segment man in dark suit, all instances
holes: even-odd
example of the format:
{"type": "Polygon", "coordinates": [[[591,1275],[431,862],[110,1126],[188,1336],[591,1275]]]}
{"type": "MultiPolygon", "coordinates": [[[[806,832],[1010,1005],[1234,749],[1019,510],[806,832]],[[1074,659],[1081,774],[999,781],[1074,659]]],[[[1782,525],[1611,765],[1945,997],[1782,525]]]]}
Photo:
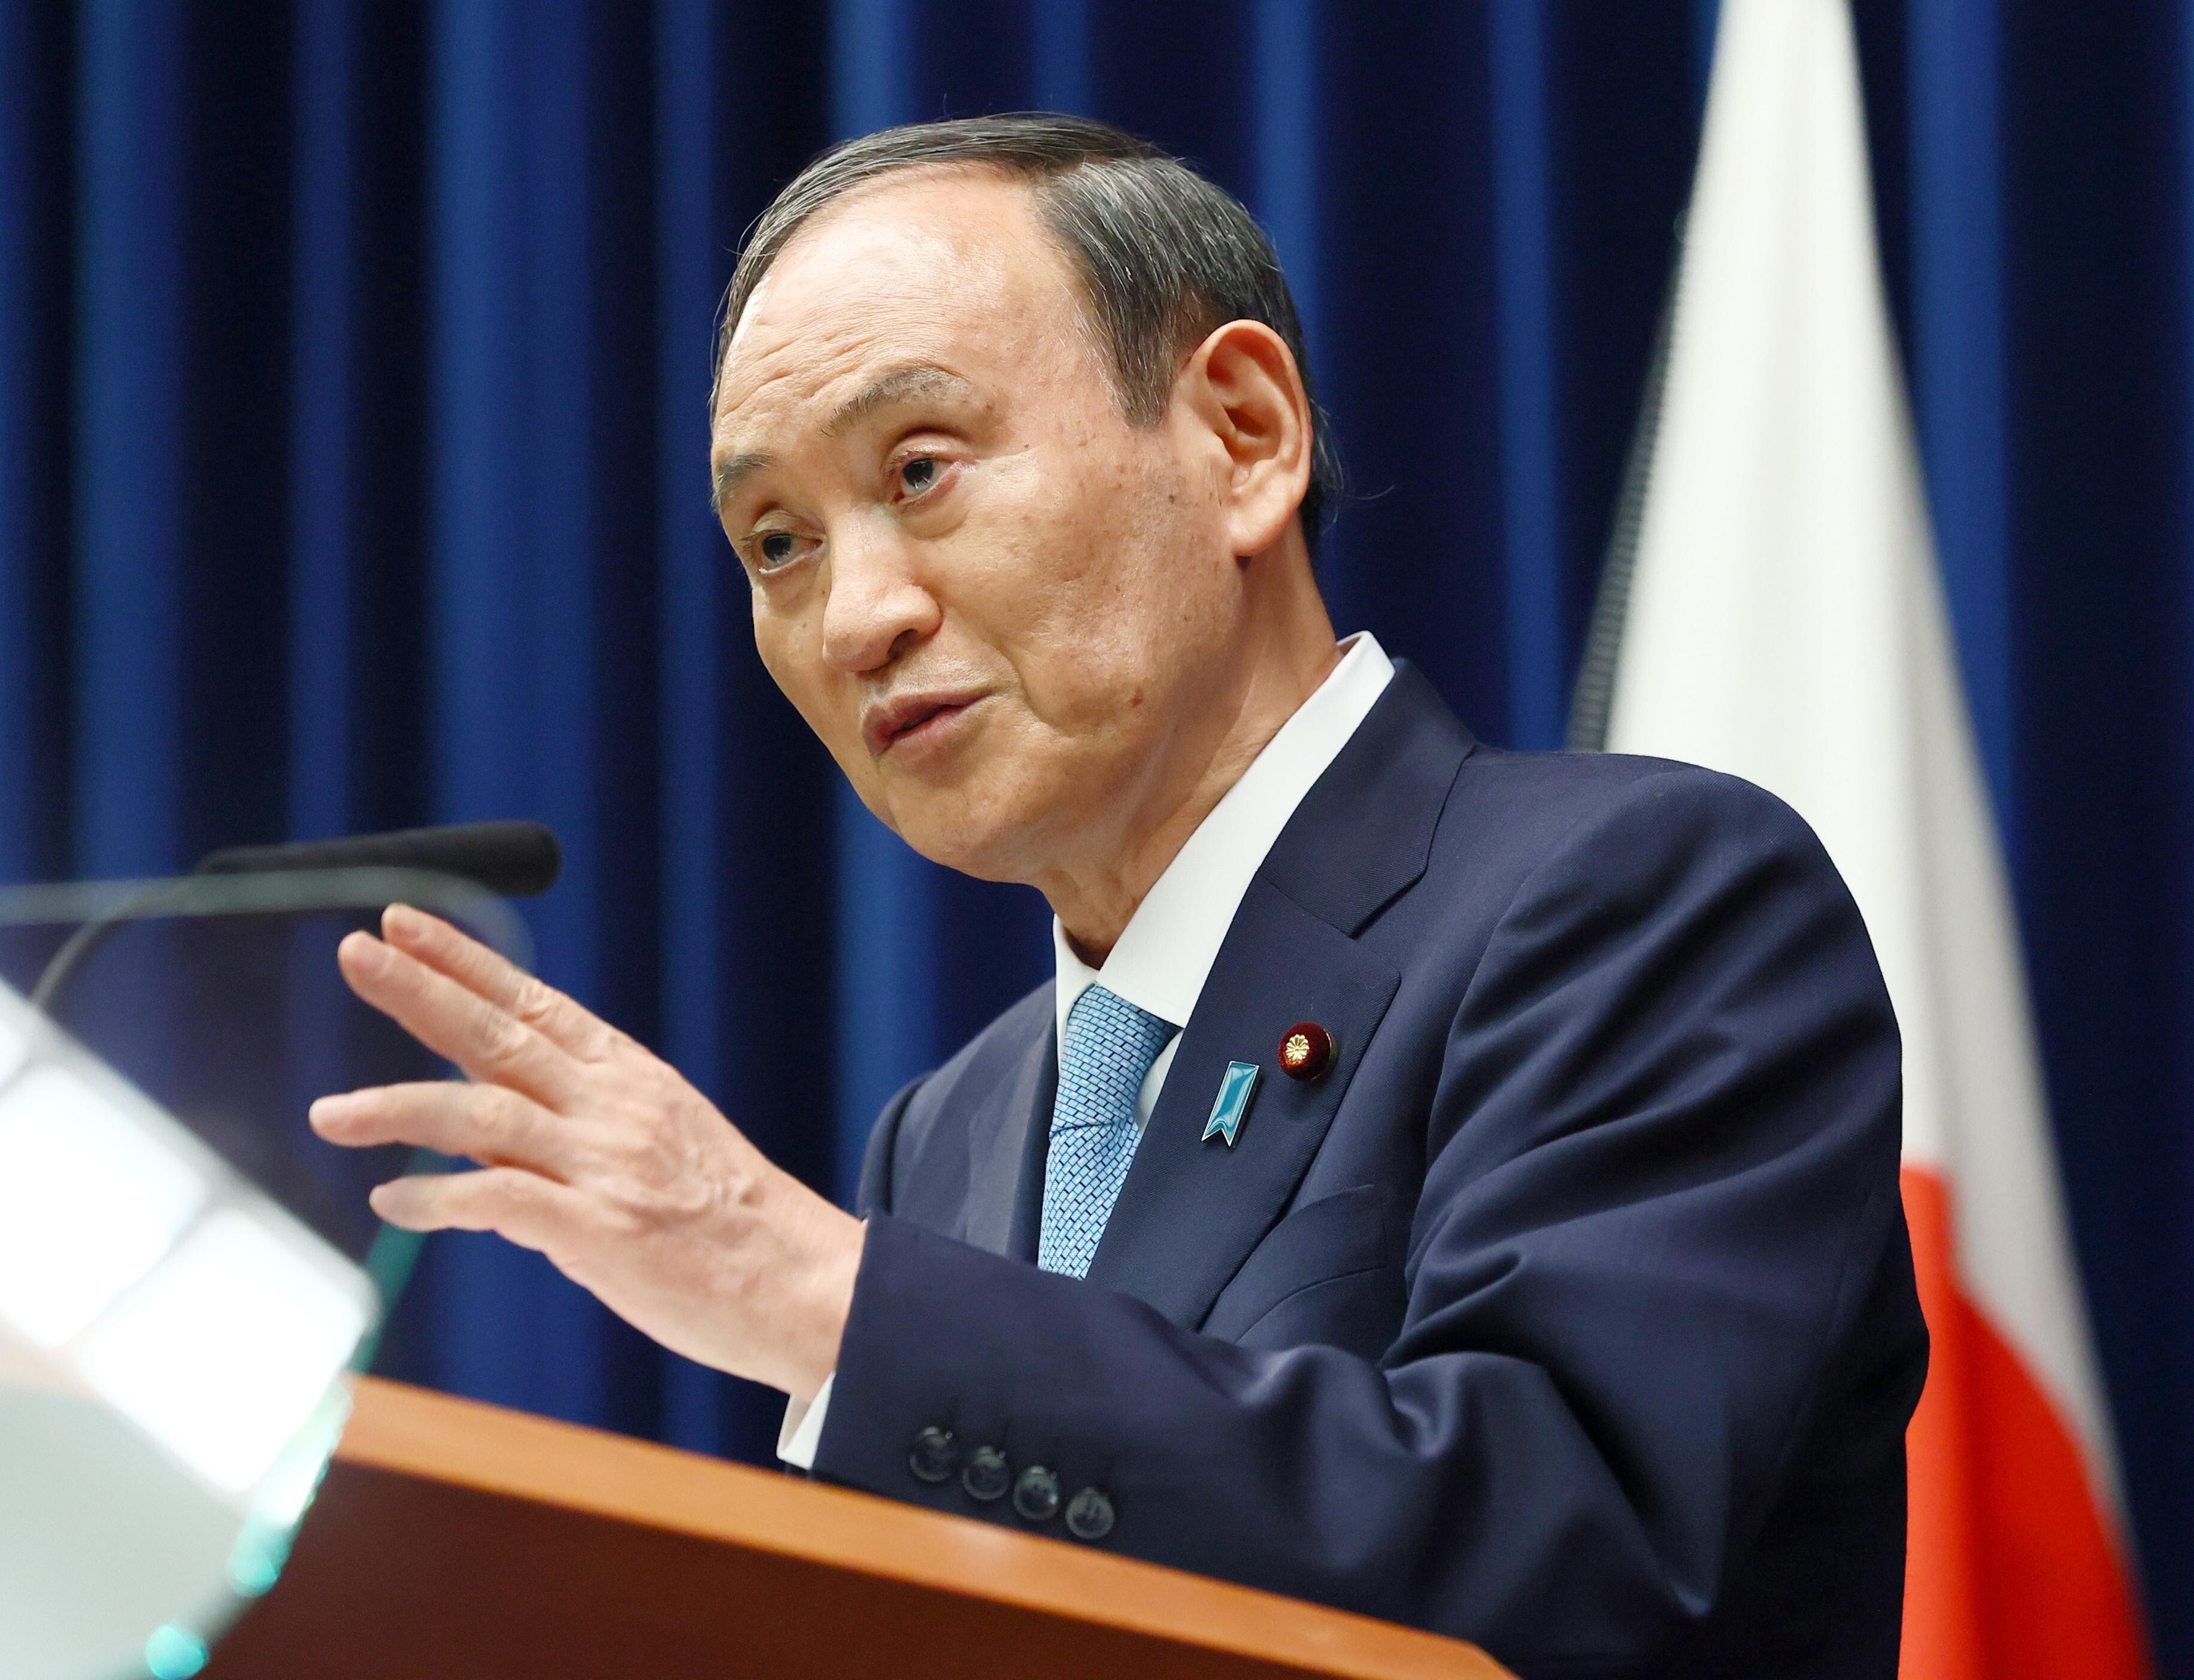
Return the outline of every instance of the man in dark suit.
{"type": "Polygon", "coordinates": [[[479,1172],[384,1185],[376,1205],[400,1224],[495,1230],[537,1248],[666,1345],[790,1395],[783,1454],[832,1481],[1469,1637],[1527,1675],[1892,1676],[1904,1570],[1904,1431],[1926,1363],[1899,1199],[1897,1029],[1858,913],[1805,824],[1751,786],[1676,764],[1490,750],[1368,636],[1335,642],[1310,565],[1318,502],[1331,492],[1293,309],[1267,244],[1238,204],[1175,162],[1117,132],[1063,119],[988,119],[873,135],[818,161],[759,224],[732,284],[714,408],[717,505],[750,583],[761,656],[874,810],[931,857],[1042,888],[1055,910],[1058,976],[889,1105],[870,1142],[858,1218],[830,1207],[762,1160],[692,1088],[632,1041],[430,919],[400,909],[342,953],[351,983],[475,1078],[323,1099],[314,1123],[339,1142],[422,1142],[482,1162],[479,1172]]]}

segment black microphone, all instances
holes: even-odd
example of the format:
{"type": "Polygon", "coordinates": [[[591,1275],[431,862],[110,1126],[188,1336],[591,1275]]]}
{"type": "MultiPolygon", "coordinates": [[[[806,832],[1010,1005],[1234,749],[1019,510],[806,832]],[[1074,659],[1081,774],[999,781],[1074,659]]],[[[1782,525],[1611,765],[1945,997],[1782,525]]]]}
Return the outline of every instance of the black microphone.
{"type": "Polygon", "coordinates": [[[557,880],[562,862],[560,844],[551,829],[530,821],[487,821],[289,844],[224,847],[205,856],[193,869],[196,874],[227,874],[317,869],[399,869],[435,873],[468,880],[503,897],[533,897],[547,891],[557,880]]]}
{"type": "MultiPolygon", "coordinates": [[[[394,869],[429,872],[469,881],[500,897],[532,897],[549,889],[560,871],[560,846],[550,829],[528,821],[488,821],[307,842],[221,848],[198,860],[193,876],[340,869],[394,869]]],[[[32,1006],[51,1017],[55,999],[72,976],[124,920],[174,907],[189,877],[152,883],[132,903],[78,926],[48,961],[29,998],[32,1006]]]]}

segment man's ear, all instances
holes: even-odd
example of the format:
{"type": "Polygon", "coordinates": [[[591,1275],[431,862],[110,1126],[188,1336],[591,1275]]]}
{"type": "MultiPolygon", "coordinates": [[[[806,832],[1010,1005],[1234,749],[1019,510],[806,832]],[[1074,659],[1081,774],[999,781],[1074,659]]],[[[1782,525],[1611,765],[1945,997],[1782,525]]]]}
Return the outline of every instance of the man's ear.
{"type": "Polygon", "coordinates": [[[1221,478],[1219,498],[1232,552],[1243,559],[1262,552],[1278,542],[1296,514],[1308,487],[1312,455],[1312,420],[1307,392],[1294,357],[1279,335],[1263,323],[1239,318],[1215,329],[1188,358],[1175,382],[1175,396],[1215,446],[1211,458],[1221,478]]]}

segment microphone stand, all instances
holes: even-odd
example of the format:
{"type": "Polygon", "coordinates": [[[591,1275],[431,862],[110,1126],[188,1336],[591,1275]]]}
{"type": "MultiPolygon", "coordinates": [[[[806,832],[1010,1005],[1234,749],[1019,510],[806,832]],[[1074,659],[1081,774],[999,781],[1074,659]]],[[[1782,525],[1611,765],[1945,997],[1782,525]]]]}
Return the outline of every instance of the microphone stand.
{"type": "Polygon", "coordinates": [[[28,997],[32,1007],[50,1021],[58,1021],[53,1004],[63,987],[108,938],[125,923],[159,914],[174,907],[169,903],[194,876],[154,882],[109,913],[79,924],[44,966],[28,997]]]}

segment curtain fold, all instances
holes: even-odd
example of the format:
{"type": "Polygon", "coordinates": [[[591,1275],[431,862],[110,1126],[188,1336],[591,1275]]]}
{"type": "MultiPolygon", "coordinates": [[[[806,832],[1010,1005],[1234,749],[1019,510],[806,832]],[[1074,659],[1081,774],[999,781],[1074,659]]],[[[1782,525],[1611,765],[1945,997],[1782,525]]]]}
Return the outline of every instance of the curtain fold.
{"type": "MultiPolygon", "coordinates": [[[[1483,736],[1514,746],[1558,743],[1623,473],[1694,158],[1713,0],[1358,7],[1327,0],[301,0],[245,6],[0,6],[0,875],[16,880],[175,869],[215,845],[491,815],[548,820],[567,846],[566,881],[528,911],[545,976],[665,1052],[780,1161],[843,1195],[880,1104],[1048,972],[1048,912],[1026,889],[963,880],[918,859],[857,805],[753,655],[744,582],[707,509],[705,410],[712,318],[741,234],[778,186],[830,139],[904,119],[1037,106],[1084,111],[1148,133],[1241,194],[1272,231],[1295,283],[1351,486],[1320,563],[1335,616],[1417,662],[1483,736]]],[[[2163,1672],[2194,1667],[2194,517],[2185,492],[2194,448],[2194,19],[2185,4],[2069,9],[2042,0],[1857,0],[1884,255],[1983,760],[2011,859],[2077,1241],[2126,1464],[2163,1672]]],[[[767,1456],[777,1402],[655,1350],[533,1257],[485,1239],[436,1239],[384,1350],[393,1373],[719,1452],[767,1456]]]]}

